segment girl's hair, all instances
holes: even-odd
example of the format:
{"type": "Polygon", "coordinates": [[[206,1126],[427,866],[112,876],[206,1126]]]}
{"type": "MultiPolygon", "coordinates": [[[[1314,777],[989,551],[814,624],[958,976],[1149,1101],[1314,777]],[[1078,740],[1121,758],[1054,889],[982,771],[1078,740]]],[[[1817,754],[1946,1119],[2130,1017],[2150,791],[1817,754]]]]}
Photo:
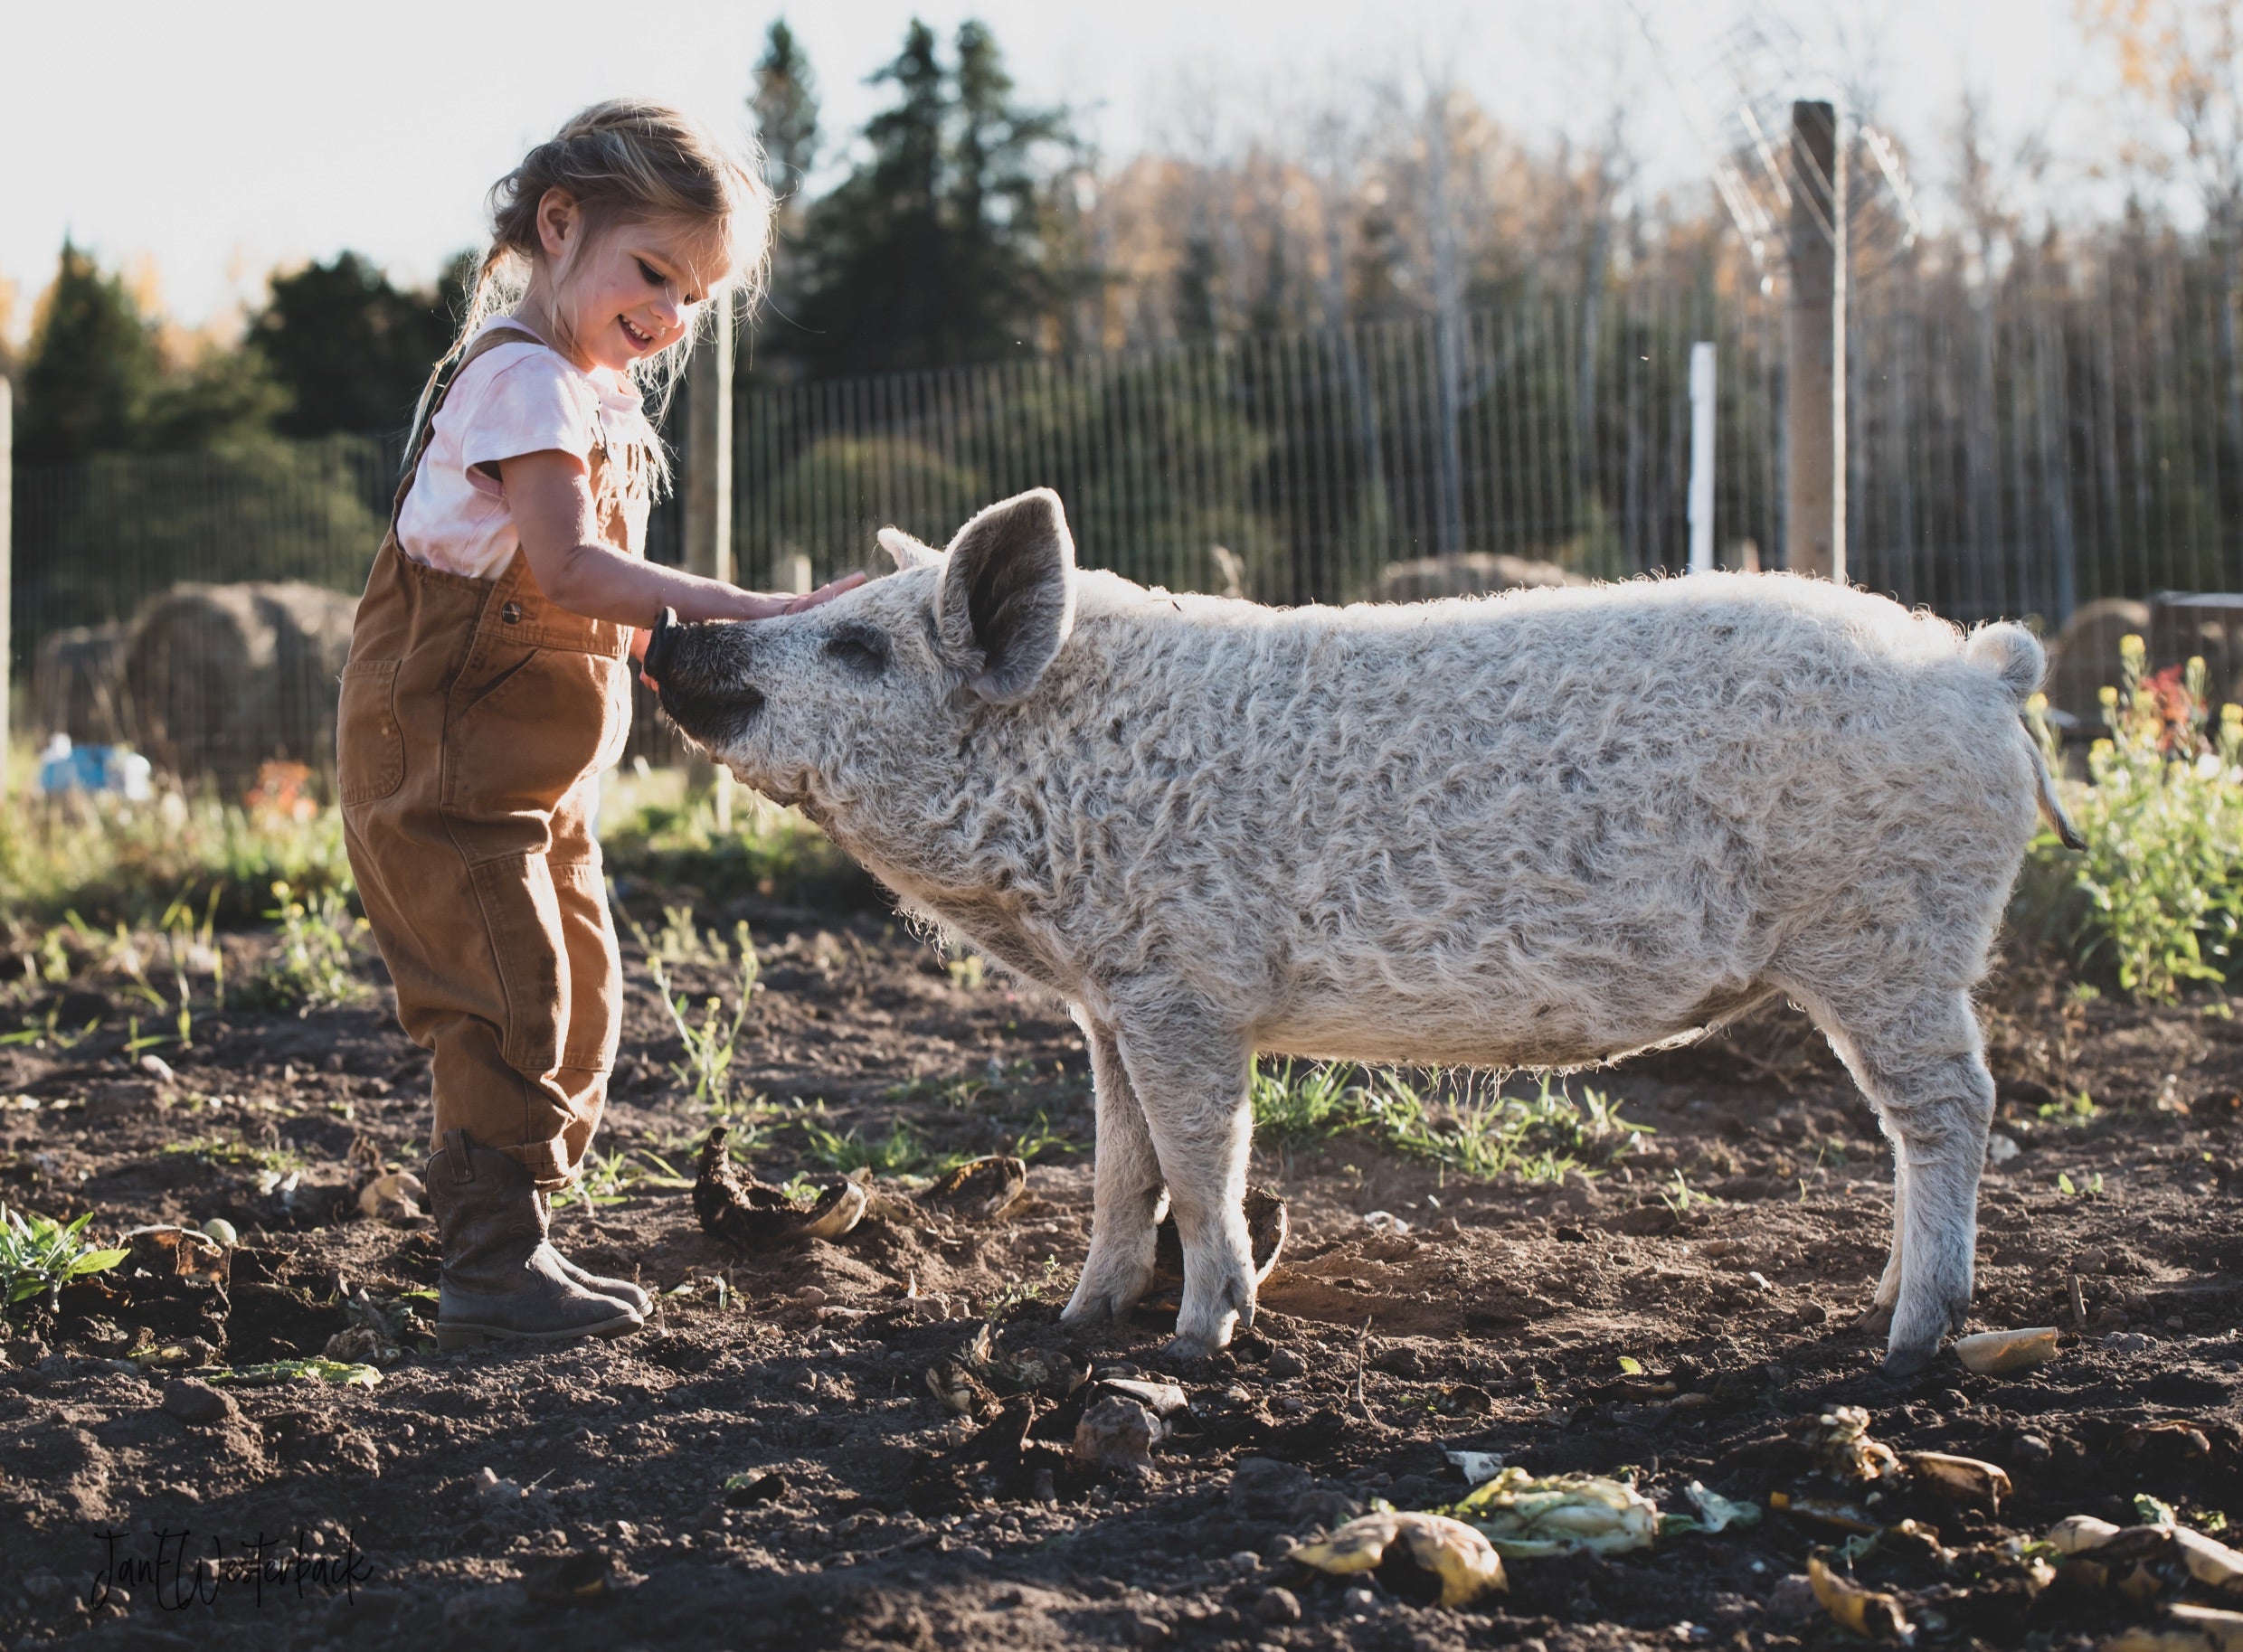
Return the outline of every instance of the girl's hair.
{"type": "MultiPolygon", "coordinates": [[[[699,325],[735,291],[752,306],[762,292],[768,262],[772,197],[753,166],[728,154],[696,123],[670,107],[633,99],[612,99],[583,109],[494,185],[489,194],[492,241],[478,264],[457,335],[433,369],[417,404],[406,453],[411,465],[440,377],[489,316],[514,308],[544,252],[536,221],[539,204],[550,190],[563,189],[577,202],[585,245],[619,224],[652,222],[685,226],[695,266],[729,268],[727,279],[708,291],[699,325]]],[[[632,364],[631,374],[652,398],[655,419],[666,410],[692,341],[692,333],[676,345],[632,364]]],[[[651,452],[629,457],[631,472],[643,464],[656,480],[667,480],[667,464],[658,445],[651,452]]]]}

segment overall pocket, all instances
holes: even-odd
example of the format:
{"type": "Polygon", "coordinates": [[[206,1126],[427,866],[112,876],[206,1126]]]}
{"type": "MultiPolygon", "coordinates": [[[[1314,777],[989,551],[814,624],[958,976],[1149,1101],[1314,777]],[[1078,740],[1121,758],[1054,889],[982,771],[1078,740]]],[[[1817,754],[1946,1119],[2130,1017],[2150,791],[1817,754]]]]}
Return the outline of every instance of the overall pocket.
{"type": "Polygon", "coordinates": [[[593,767],[609,738],[610,711],[606,680],[613,663],[599,657],[572,651],[536,647],[495,654],[487,662],[487,675],[473,687],[473,697],[461,699],[447,721],[443,802],[445,808],[468,820],[496,820],[545,814],[593,767]]]}
{"type": "Polygon", "coordinates": [[[396,792],[404,779],[404,741],[393,703],[394,685],[402,660],[357,661],[346,666],[342,675],[336,729],[338,798],[345,806],[375,802],[396,792]]]}

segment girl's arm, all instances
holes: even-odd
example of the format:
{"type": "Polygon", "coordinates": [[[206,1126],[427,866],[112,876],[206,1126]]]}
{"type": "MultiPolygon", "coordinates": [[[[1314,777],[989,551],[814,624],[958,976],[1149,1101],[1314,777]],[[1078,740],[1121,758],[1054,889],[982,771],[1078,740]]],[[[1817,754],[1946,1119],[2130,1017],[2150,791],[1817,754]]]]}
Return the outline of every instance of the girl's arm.
{"type": "Polygon", "coordinates": [[[499,465],[500,479],[524,554],[544,594],[560,608],[592,618],[648,628],[666,606],[686,620],[734,620],[763,618],[816,605],[863,582],[866,576],[855,572],[803,597],[766,596],[637,558],[601,543],[583,461],[563,450],[544,450],[507,458],[499,465]]]}

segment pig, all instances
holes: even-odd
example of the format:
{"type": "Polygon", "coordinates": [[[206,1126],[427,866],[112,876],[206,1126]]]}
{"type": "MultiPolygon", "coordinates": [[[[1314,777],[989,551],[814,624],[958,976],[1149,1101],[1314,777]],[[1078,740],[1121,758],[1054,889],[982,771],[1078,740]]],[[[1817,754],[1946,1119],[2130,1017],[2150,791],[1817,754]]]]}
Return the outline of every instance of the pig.
{"type": "Polygon", "coordinates": [[[1178,1223],[1187,1266],[1171,1357],[1204,1357],[1252,1321],[1256,1290],[1242,1205],[1250,1147],[1249,1081],[1256,1053],[1369,1063],[1569,1071],[1693,1036],[1779,993],[1805,1008],[1878,1111],[1895,1154],[1894,1240],[1864,1324],[1888,1332],[1888,1369],[1920,1370],[1971,1300],[1977,1199],[1994,1096],[1971,1001],[2039,811],[2062,821],[2046,766],[2020,714],[2045,667],[2040,645],[2018,625],[1957,628],[1843,585],[1784,575],[1711,574],[1410,604],[1285,609],[1148,588],[1078,567],[1061,500],[1038,489],[983,509],[940,552],[891,528],[878,534],[898,570],[816,609],[751,625],[659,626],[647,659],[668,716],[744,784],[805,812],[916,913],[1066,1001],[1088,1043],[1096,1105],[1093,1235],[1064,1322],[1079,1330],[1124,1317],[1147,1288],[1164,1200],[1178,1223]]]}

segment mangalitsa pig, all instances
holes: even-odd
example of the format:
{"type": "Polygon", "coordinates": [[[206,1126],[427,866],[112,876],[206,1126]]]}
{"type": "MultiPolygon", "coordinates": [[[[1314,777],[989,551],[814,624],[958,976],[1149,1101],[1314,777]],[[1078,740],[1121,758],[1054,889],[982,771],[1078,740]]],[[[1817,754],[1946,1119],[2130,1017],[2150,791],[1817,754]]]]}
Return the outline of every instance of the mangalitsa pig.
{"type": "Polygon", "coordinates": [[[1888,1366],[1920,1367],[1971,1299],[1978,1183],[1994,1097],[1970,1001],[2040,807],[2062,821],[2020,707],[2041,679],[2043,651],[2021,627],[1956,628],[1847,587],[1792,577],[1716,574],[1415,604],[1282,609],[1147,588],[1077,567],[1060,499],[1042,489],[989,506],[939,551],[885,530],[899,571],[816,609],[755,624],[662,627],[648,661],[670,716],[746,785],[801,808],[918,912],[1068,1001],[1090,1044],[1097,1106],[1093,1235],[1065,1320],[1081,1326],[1125,1314],[1147,1287],[1163,1198],[1175,1213],[1187,1261],[1175,1355],[1220,1348],[1255,1307],[1244,1194],[1255,1053],[1386,1063],[1570,1069],[1687,1036],[1780,993],[1807,1009],[1880,1114],[1896,1157],[1895,1238],[1870,1315],[1888,1330],[1888,1366]]]}

